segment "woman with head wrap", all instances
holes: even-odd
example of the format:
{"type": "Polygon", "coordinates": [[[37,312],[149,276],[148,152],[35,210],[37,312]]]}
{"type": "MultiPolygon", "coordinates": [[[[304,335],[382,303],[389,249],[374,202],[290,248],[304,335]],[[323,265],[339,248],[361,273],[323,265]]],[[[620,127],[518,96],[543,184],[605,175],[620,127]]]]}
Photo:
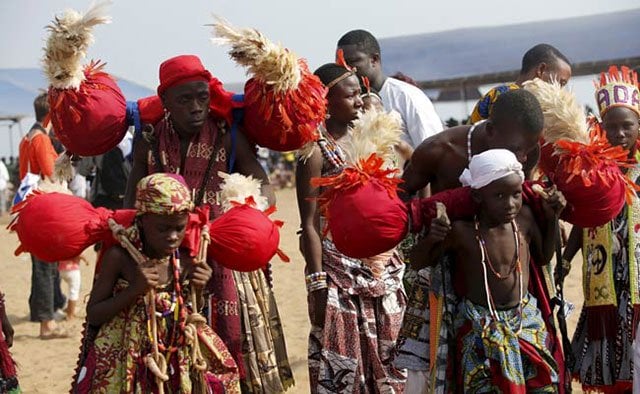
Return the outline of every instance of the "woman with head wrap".
{"type": "MultiPolygon", "coordinates": [[[[640,225],[640,205],[634,192],[630,203],[625,204],[617,216],[611,222],[599,227],[582,229],[575,226],[563,255],[562,267],[556,267],[557,275],[566,275],[571,267],[571,261],[577,252],[582,248],[583,260],[583,274],[584,306],[573,338],[571,350],[575,359],[572,373],[579,378],[584,391],[622,392],[631,390],[634,365],[631,346],[640,315],[639,273],[640,269],[640,239],[638,232],[640,225]]],[[[595,123],[593,132],[604,132],[609,143],[623,148],[635,164],[622,168],[629,180],[637,184],[640,180],[640,169],[637,146],[640,123],[639,91],[637,74],[626,67],[612,66],[607,74],[602,72],[596,93],[601,122],[595,123]]]]}
{"type": "MultiPolygon", "coordinates": [[[[543,239],[542,233],[554,235],[553,231],[542,232],[536,223],[532,210],[522,203],[522,185],[524,181],[522,166],[511,151],[496,148],[473,156],[469,165],[460,178],[462,185],[471,187],[473,199],[479,205],[474,220],[461,220],[450,223],[445,215],[432,221],[429,233],[422,243],[428,251],[428,263],[435,264],[443,253],[451,254],[453,275],[463,276],[464,284],[456,318],[456,370],[453,374],[457,380],[456,392],[506,392],[510,393],[553,392],[558,389],[558,372],[557,365],[547,345],[547,331],[535,298],[528,293],[530,259],[547,264],[553,253],[553,240],[543,239]]],[[[548,199],[543,204],[545,210],[551,210],[557,215],[564,205],[562,195],[550,188],[548,199]]],[[[549,223],[556,227],[557,221],[549,223]]]]}
{"type": "Polygon", "coordinates": [[[346,164],[345,154],[340,147],[341,140],[347,136],[351,123],[358,118],[363,106],[360,85],[354,70],[341,60],[339,64],[325,64],[314,72],[327,88],[327,118],[321,130],[322,137],[307,156],[299,161],[296,173],[296,187],[301,220],[301,247],[306,263],[306,278],[310,317],[312,325],[309,341],[309,371],[312,392],[347,392],[352,393],[403,392],[405,375],[391,364],[391,354],[400,326],[406,299],[401,281],[403,265],[397,254],[393,252],[381,257],[376,265],[342,255],[333,244],[330,233],[323,234],[324,219],[321,215],[317,199],[323,191],[310,185],[311,179],[341,172],[346,164]]]}
{"type": "Polygon", "coordinates": [[[160,173],[145,177],[138,183],[135,204],[137,216],[133,226],[125,230],[126,240],[140,252],[136,257],[124,245],[112,247],[104,252],[101,268],[93,287],[87,307],[87,328],[82,347],[78,371],[73,383],[73,392],[161,392],[175,393],[196,392],[240,392],[238,367],[223,342],[207,325],[201,323],[194,333],[191,321],[203,305],[202,291],[211,276],[211,268],[204,264],[196,264],[190,259],[180,259],[178,249],[184,238],[190,212],[193,206],[188,188],[180,176],[160,173]],[[198,306],[188,302],[190,292],[195,292],[198,306]]]}

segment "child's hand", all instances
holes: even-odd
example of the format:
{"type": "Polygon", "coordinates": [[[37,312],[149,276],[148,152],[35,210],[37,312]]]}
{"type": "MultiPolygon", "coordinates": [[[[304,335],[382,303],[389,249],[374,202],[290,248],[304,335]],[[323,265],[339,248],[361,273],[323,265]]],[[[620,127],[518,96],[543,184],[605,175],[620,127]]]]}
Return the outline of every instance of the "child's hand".
{"type": "Polygon", "coordinates": [[[565,207],[567,202],[562,192],[558,191],[556,186],[552,185],[551,187],[544,189],[542,203],[544,209],[547,217],[548,218],[552,217],[557,218],[565,207]]]}
{"type": "Polygon", "coordinates": [[[146,293],[150,288],[156,288],[159,284],[160,277],[156,266],[145,266],[145,267],[138,265],[138,271],[136,277],[134,281],[134,288],[141,294],[146,293]]]}
{"type": "Polygon", "coordinates": [[[431,244],[435,244],[443,241],[451,229],[450,221],[446,213],[446,209],[443,204],[438,202],[436,205],[436,216],[431,222],[430,228],[428,233],[425,239],[431,244]]]}
{"type": "Polygon", "coordinates": [[[189,278],[191,283],[193,287],[201,290],[206,286],[212,275],[212,270],[210,266],[204,262],[200,264],[195,264],[189,278]]]}

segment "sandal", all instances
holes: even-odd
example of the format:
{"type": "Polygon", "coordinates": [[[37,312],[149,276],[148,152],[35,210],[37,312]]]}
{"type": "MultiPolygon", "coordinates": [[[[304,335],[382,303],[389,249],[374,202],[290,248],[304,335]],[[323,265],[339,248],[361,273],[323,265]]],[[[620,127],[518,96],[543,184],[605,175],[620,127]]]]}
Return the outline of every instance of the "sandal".
{"type": "Polygon", "coordinates": [[[61,339],[67,338],[70,338],[70,335],[65,329],[58,327],[51,332],[45,335],[40,334],[39,338],[42,340],[61,339]]]}

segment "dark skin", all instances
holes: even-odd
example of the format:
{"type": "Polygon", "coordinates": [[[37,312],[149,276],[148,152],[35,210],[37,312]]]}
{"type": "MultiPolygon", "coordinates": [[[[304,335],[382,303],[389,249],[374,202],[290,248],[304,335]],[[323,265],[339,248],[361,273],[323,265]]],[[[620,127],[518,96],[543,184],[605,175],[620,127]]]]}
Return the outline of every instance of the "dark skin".
{"type": "MultiPolygon", "coordinates": [[[[636,153],[640,126],[640,118],[637,113],[630,109],[625,107],[611,107],[605,114],[602,120],[602,126],[605,131],[607,139],[612,146],[621,146],[629,152],[629,158],[633,157],[636,153]]],[[[563,255],[563,259],[571,262],[574,257],[582,248],[582,239],[583,229],[575,225],[572,230],[563,255]]],[[[554,272],[557,282],[561,276],[563,277],[568,274],[569,270],[565,270],[557,265],[554,272]]],[[[623,171],[628,171],[625,167],[623,171]]]]}
{"type": "MultiPolygon", "coordinates": [[[[540,230],[530,208],[522,205],[522,189],[521,178],[517,175],[511,174],[473,192],[473,197],[480,206],[478,214],[479,232],[486,245],[489,259],[495,271],[508,277],[501,280],[493,273],[487,264],[488,283],[496,308],[507,309],[518,305],[520,298],[518,277],[514,271],[508,275],[516,253],[516,242],[511,221],[515,219],[519,232],[519,257],[521,262],[523,290],[527,290],[529,277],[529,262],[531,257],[544,264],[548,263],[553,254],[553,235],[557,220],[549,221],[549,227],[544,233],[540,230]],[[545,240],[543,234],[549,234],[545,240]]],[[[456,270],[463,272],[466,282],[466,298],[477,304],[487,306],[486,295],[483,281],[479,280],[483,275],[481,250],[476,237],[475,225],[473,221],[455,221],[450,227],[445,220],[437,219],[432,222],[431,231],[421,242],[425,257],[412,263],[418,269],[428,265],[435,265],[443,253],[452,253],[455,259],[456,270]]],[[[554,189],[549,188],[550,198],[543,203],[545,211],[557,217],[565,204],[563,196],[554,189]]]]}
{"type": "Polygon", "coordinates": [[[381,57],[379,53],[368,54],[359,49],[356,45],[344,45],[337,48],[343,50],[345,60],[348,65],[352,67],[356,67],[358,76],[362,77],[366,77],[369,79],[372,89],[377,92],[381,90],[382,86],[387,78],[382,71],[381,57]]]}
{"type": "MultiPolygon", "coordinates": [[[[184,164],[189,145],[203,128],[209,116],[209,104],[210,100],[208,83],[200,81],[194,81],[175,86],[167,90],[161,98],[164,106],[170,112],[173,125],[180,138],[181,148],[181,164],[180,168],[181,174],[184,170],[184,164]]],[[[236,157],[234,170],[241,174],[254,177],[262,182],[261,193],[267,197],[270,205],[275,204],[275,196],[267,175],[257,160],[253,146],[249,143],[243,133],[238,133],[236,140],[236,157]]],[[[136,143],[133,155],[133,166],[128,180],[124,203],[124,208],[132,208],[135,201],[135,189],[139,180],[148,174],[147,158],[151,148],[147,141],[142,139],[136,143]]],[[[222,138],[226,151],[231,152],[231,133],[225,133],[222,138]]]]}
{"type": "MultiPolygon", "coordinates": [[[[317,148],[305,162],[300,159],[296,172],[296,190],[302,230],[300,242],[300,247],[306,262],[305,272],[309,274],[322,271],[322,248],[320,222],[320,215],[316,199],[320,194],[320,190],[311,186],[310,179],[321,176],[324,163],[323,156],[317,148]]],[[[328,132],[337,141],[346,135],[351,122],[356,119],[363,105],[360,95],[360,87],[358,79],[354,76],[350,76],[337,84],[330,89],[327,97],[328,103],[327,111],[330,115],[325,124],[328,132]]],[[[320,327],[324,326],[324,321],[327,298],[327,289],[315,291],[310,293],[308,298],[311,323],[320,327]]]]}
{"type": "MultiPolygon", "coordinates": [[[[458,177],[468,165],[467,146],[467,135],[471,126],[459,126],[447,129],[423,141],[416,149],[409,164],[405,170],[402,177],[404,182],[400,186],[402,190],[401,197],[406,199],[429,184],[433,194],[461,186],[458,177]]],[[[526,130],[516,122],[503,120],[502,124],[496,124],[490,120],[478,126],[472,134],[471,145],[473,155],[492,149],[503,148],[512,151],[521,163],[526,163],[530,154],[536,150],[542,129],[537,133],[526,130]]]]}
{"type": "Polygon", "coordinates": [[[572,75],[571,65],[560,59],[555,59],[555,61],[549,63],[543,62],[539,63],[535,68],[531,69],[528,73],[520,74],[515,84],[522,86],[524,82],[538,78],[548,83],[549,83],[554,79],[558,81],[563,88],[568,82],[572,75]]]}
{"type": "MultiPolygon", "coordinates": [[[[149,290],[166,285],[173,280],[173,270],[170,261],[157,262],[161,259],[171,255],[180,245],[184,238],[188,217],[187,213],[167,215],[146,214],[139,218],[142,231],[143,253],[152,260],[142,265],[138,264],[125,249],[119,246],[113,247],[105,252],[102,268],[93,286],[87,308],[87,320],[91,325],[99,326],[113,319],[119,312],[133,304],[139,296],[146,294],[149,290]],[[118,279],[125,279],[130,285],[114,296],[113,291],[118,279]]],[[[211,268],[206,264],[194,264],[193,259],[182,257],[181,262],[181,280],[189,280],[191,287],[196,293],[196,297],[199,302],[198,309],[203,306],[202,292],[212,273],[211,268]]]]}
{"type": "Polygon", "coordinates": [[[9,348],[11,348],[13,344],[14,332],[14,330],[11,323],[6,314],[6,312],[3,308],[1,317],[2,321],[2,330],[4,337],[6,343],[9,348]]]}

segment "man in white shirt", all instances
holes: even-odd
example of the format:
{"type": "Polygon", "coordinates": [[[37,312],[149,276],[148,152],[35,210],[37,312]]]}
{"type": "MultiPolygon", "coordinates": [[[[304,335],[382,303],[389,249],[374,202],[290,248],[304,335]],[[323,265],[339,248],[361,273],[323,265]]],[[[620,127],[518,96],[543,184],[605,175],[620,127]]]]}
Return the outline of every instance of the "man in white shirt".
{"type": "Polygon", "coordinates": [[[351,66],[356,67],[358,76],[368,78],[372,89],[379,94],[387,111],[394,110],[400,113],[403,121],[404,140],[415,148],[425,139],[443,130],[443,125],[433,105],[425,93],[415,86],[399,80],[385,76],[382,70],[380,47],[376,38],[370,33],[364,30],[353,30],[342,36],[338,42],[337,47],[343,51],[346,62],[351,66]]]}

